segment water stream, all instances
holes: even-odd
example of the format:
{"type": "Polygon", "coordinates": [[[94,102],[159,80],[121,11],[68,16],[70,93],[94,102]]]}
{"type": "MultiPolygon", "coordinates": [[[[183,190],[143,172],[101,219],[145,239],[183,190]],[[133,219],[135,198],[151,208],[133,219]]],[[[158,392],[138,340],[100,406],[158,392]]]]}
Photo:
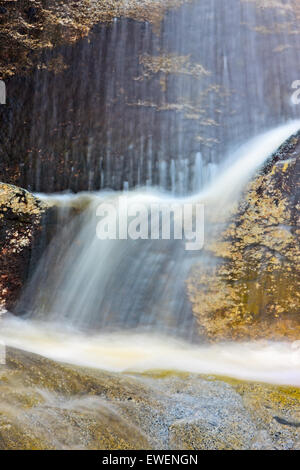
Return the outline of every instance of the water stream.
{"type": "Polygon", "coordinates": [[[104,201],[115,206],[118,219],[123,215],[117,203],[121,194],[126,196],[130,203],[143,203],[145,207],[162,202],[166,205],[205,204],[205,238],[211,240],[223,226],[225,213],[238,199],[243,188],[254,173],[286,139],[300,129],[300,121],[294,121],[263,134],[250,141],[228,157],[215,180],[198,193],[182,198],[157,190],[135,190],[124,193],[106,192],[71,195],[39,195],[50,202],[56,204],[59,211],[75,205],[82,208],[79,215],[58,227],[58,232],[20,301],[19,308],[27,319],[4,318],[1,326],[0,339],[9,345],[39,353],[54,359],[117,371],[131,370],[164,369],[184,370],[194,372],[226,374],[236,377],[300,385],[298,349],[293,345],[265,343],[237,345],[208,346],[197,332],[197,327],[185,289],[185,282],[192,266],[197,262],[210,263],[211,259],[200,251],[186,251],[184,240],[99,240],[96,234],[98,218],[96,214],[98,205],[104,201]]]}
{"type": "Polygon", "coordinates": [[[109,24],[101,23],[95,26],[89,36],[71,45],[65,45],[44,51],[43,64],[62,63],[62,70],[54,73],[41,66],[26,77],[17,77],[10,80],[7,106],[0,109],[0,168],[2,180],[10,180],[32,191],[45,192],[96,190],[108,188],[119,190],[141,186],[157,186],[181,194],[198,190],[213,177],[219,164],[224,162],[224,156],[258,134],[299,116],[298,106],[291,102],[292,83],[300,78],[299,26],[297,1],[205,0],[193,0],[167,12],[159,27],[155,28],[149,23],[121,17],[109,24]]]}
{"type": "Polygon", "coordinates": [[[150,371],[185,372],[199,374],[209,374],[283,385],[289,385],[300,386],[300,346],[299,342],[289,343],[283,343],[269,341],[252,343],[223,343],[216,345],[194,345],[185,341],[161,334],[122,332],[85,334],[71,328],[62,328],[56,325],[50,325],[44,322],[26,321],[10,316],[2,322],[1,327],[0,339],[9,345],[23,350],[33,352],[60,362],[115,372],[138,373],[150,371]]]}
{"type": "MultiPolygon", "coordinates": [[[[285,142],[297,132],[297,143],[284,146],[290,156],[299,149],[300,115],[292,84],[300,80],[300,0],[125,0],[121,2],[32,2],[34,7],[4,5],[0,14],[4,26],[11,7],[19,9],[12,34],[5,26],[1,39],[9,36],[0,58],[5,64],[12,56],[19,68],[6,80],[7,104],[0,107],[0,181],[26,189],[50,205],[41,222],[41,234],[30,247],[25,246],[26,270],[31,251],[28,279],[12,311],[0,311],[0,448],[114,449],[236,449],[299,449],[297,390],[287,387],[273,387],[266,384],[300,387],[300,341],[268,340],[268,319],[284,321],[282,339],[292,330],[284,307],[289,301],[294,309],[293,291],[281,311],[276,302],[291,281],[287,270],[274,270],[268,255],[283,265],[297,251],[286,248],[294,239],[294,218],[277,217],[274,227],[285,232],[282,252],[252,236],[240,236],[241,231],[261,219],[271,220],[269,205],[258,205],[265,192],[257,190],[257,213],[235,218],[238,228],[232,257],[240,261],[240,247],[251,245],[250,261],[227,275],[227,260],[217,273],[226,288],[216,282],[206,298],[206,310],[201,311],[202,287],[220,259],[210,253],[209,247],[228,226],[232,212],[243,199],[247,185],[263,168],[269,182],[268,163],[285,142]],[[99,239],[99,224],[105,207],[110,209],[106,220],[115,239],[99,239]],[[255,338],[259,327],[260,339],[217,341],[220,337],[237,338],[235,326],[240,321],[246,336],[257,321],[248,338],[255,338]],[[187,240],[181,222],[198,229],[198,249],[187,249],[196,240],[187,240]],[[124,219],[141,236],[124,236],[124,219]],[[206,326],[217,317],[218,339],[206,326]],[[169,235],[160,225],[169,210],[169,235]],[[96,5],[102,11],[98,24],[92,12],[96,5]],[[222,299],[230,292],[224,306],[213,297],[215,292],[222,299]],[[223,336],[222,326],[227,322],[229,333],[223,336]],[[204,215],[198,226],[195,214],[204,215]],[[22,44],[22,55],[13,47],[22,44]],[[231,378],[257,382],[240,383],[231,378]],[[278,278],[280,289],[272,289],[278,278]],[[229,302],[234,306],[227,316],[229,302]]],[[[20,239],[20,253],[13,243],[9,253],[8,274],[1,270],[10,295],[20,279],[13,274],[23,255],[22,220],[2,207],[9,224],[4,224],[2,258],[6,255],[5,237],[20,239]]],[[[294,181],[290,165],[282,166],[289,190],[294,181]]],[[[286,209],[275,195],[274,204],[280,213],[286,209]]],[[[277,238],[262,227],[262,236],[277,238]]]]}

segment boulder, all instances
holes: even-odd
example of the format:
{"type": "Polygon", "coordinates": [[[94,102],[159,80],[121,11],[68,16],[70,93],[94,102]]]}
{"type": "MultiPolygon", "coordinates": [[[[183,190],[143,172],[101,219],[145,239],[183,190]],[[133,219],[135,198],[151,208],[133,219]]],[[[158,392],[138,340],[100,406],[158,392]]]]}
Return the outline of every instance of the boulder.
{"type": "Polygon", "coordinates": [[[234,339],[299,339],[300,327],[299,296],[299,264],[300,258],[299,199],[300,140],[299,134],[291,138],[273,157],[263,170],[257,174],[244,193],[224,232],[220,235],[217,241],[208,245],[207,249],[210,261],[206,263],[199,263],[194,269],[188,282],[188,291],[200,328],[211,340],[234,339]]]}
{"type": "Polygon", "coordinates": [[[24,283],[27,279],[31,268],[37,260],[44,224],[43,225],[44,218],[47,214],[48,206],[28,192],[20,188],[6,184],[0,183],[0,309],[11,309],[17,300],[24,283]]]}

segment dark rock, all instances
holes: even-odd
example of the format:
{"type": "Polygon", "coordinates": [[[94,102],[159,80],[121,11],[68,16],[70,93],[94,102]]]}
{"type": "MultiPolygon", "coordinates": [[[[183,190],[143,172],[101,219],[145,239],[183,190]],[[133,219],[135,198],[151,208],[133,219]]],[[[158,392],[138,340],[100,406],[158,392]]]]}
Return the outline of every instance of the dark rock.
{"type": "Polygon", "coordinates": [[[299,427],[300,429],[300,423],[298,422],[291,422],[277,416],[274,416],[274,419],[279,423],[284,425],[298,428],[299,427]]]}
{"type": "Polygon", "coordinates": [[[40,201],[25,190],[6,184],[0,183],[0,293],[0,309],[12,309],[24,284],[27,279],[31,264],[37,254],[34,249],[39,243],[39,238],[43,230],[43,221],[48,209],[47,205],[40,201]]]}
{"type": "Polygon", "coordinates": [[[25,10],[25,12],[28,18],[31,22],[37,21],[37,9],[31,6],[30,8],[29,6],[29,8],[25,10]]]}

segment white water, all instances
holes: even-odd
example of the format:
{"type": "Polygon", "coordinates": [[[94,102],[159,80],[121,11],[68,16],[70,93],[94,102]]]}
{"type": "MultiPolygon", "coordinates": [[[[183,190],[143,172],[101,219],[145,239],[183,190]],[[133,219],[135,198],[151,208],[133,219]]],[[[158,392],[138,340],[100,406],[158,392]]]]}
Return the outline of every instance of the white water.
{"type": "MultiPolygon", "coordinates": [[[[216,346],[192,346],[165,336],[170,332],[176,337],[191,338],[196,332],[196,325],[185,292],[185,284],[190,268],[201,259],[200,253],[196,258],[184,251],[183,241],[173,242],[143,240],[101,241],[96,237],[96,224],[95,209],[101,199],[116,200],[118,193],[99,194],[73,196],[52,196],[51,200],[61,200],[65,206],[88,197],[91,202],[83,214],[76,235],[71,244],[67,232],[58,238],[50,249],[48,256],[39,269],[26,295],[30,302],[28,306],[34,318],[39,317],[39,323],[29,320],[4,319],[0,331],[0,339],[8,345],[31,351],[61,361],[116,371],[144,371],[150,369],[172,369],[198,373],[208,373],[283,384],[300,385],[299,354],[290,344],[257,343],[253,344],[227,344],[216,346]],[[69,327],[83,329],[91,328],[95,331],[102,331],[102,335],[93,336],[74,331],[69,327]],[[131,333],[136,328],[143,328],[143,333],[131,333]],[[112,329],[123,333],[111,333],[112,329]]],[[[239,196],[240,192],[254,173],[285,140],[300,129],[300,121],[293,121],[260,136],[248,143],[227,160],[222,173],[203,191],[192,197],[177,199],[165,193],[133,191],[128,194],[132,199],[149,204],[154,201],[164,200],[169,202],[204,201],[209,211],[222,212],[239,196]]],[[[214,232],[209,230],[207,235],[212,236],[214,232]]]]}
{"type": "Polygon", "coordinates": [[[230,158],[226,160],[225,164],[220,173],[205,190],[200,193],[201,199],[207,200],[211,203],[215,203],[218,208],[222,199],[223,207],[232,200],[237,199],[241,191],[254,173],[266,160],[270,156],[279,148],[282,143],[299,130],[300,126],[300,120],[297,120],[271,130],[255,138],[237,150],[230,158]]]}
{"type": "Polygon", "coordinates": [[[86,335],[67,329],[63,331],[48,324],[27,321],[8,316],[0,325],[0,338],[6,345],[35,353],[57,361],[115,372],[142,372],[159,370],[184,372],[200,374],[210,374],[233,377],[241,379],[286,385],[300,386],[300,342],[286,343],[259,342],[255,343],[225,343],[208,346],[193,346],[187,343],[173,338],[156,335],[134,334],[124,334],[86,335]]]}

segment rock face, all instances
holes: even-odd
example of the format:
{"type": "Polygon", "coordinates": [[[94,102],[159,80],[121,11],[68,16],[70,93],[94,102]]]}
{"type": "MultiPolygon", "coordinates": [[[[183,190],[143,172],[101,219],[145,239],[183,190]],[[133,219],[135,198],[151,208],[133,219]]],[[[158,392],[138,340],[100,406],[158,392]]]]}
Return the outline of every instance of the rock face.
{"type": "MultiPolygon", "coordinates": [[[[93,25],[99,22],[110,22],[116,17],[126,17],[141,21],[148,21],[158,27],[165,13],[169,8],[177,7],[190,0],[100,0],[93,2],[88,0],[58,1],[51,0],[46,2],[37,0],[22,0],[17,2],[5,1],[1,2],[0,10],[1,40],[0,63],[0,78],[7,78],[17,72],[23,72],[29,70],[35,65],[43,66],[41,62],[43,50],[48,49],[64,44],[71,44],[88,34],[93,25]]],[[[49,70],[60,70],[60,64],[56,62],[46,65],[49,70]]]]}
{"type": "Polygon", "coordinates": [[[32,354],[9,349],[7,353],[7,362],[0,370],[0,449],[176,449],[190,450],[195,449],[299,449],[300,429],[300,397],[297,389],[203,377],[195,375],[168,373],[150,373],[142,375],[116,374],[59,364],[32,354]]]}
{"type": "Polygon", "coordinates": [[[299,292],[300,245],[299,234],[299,181],[300,159],[300,138],[298,134],[281,148],[264,170],[251,182],[227,228],[216,243],[212,244],[208,247],[214,261],[205,267],[199,265],[195,269],[188,283],[188,289],[194,312],[198,319],[200,325],[211,339],[246,338],[267,338],[276,339],[280,338],[299,339],[300,331],[299,292]]]}
{"type": "Polygon", "coordinates": [[[298,13],[285,2],[228,0],[224,2],[212,0],[201,1],[169,0],[92,0],[46,1],[20,0],[16,2],[0,2],[0,78],[5,80],[7,91],[7,104],[0,107],[0,180],[37,192],[79,191],[109,188],[122,190],[124,186],[156,185],[179,192],[199,190],[214,172],[216,166],[231,149],[266,129],[298,116],[298,106],[291,106],[292,83],[300,74],[298,13]],[[279,62],[287,66],[278,67],[279,62]]]}
{"type": "Polygon", "coordinates": [[[6,184],[0,183],[0,309],[8,309],[12,308],[29,273],[31,263],[37,255],[38,251],[33,250],[38,247],[43,227],[43,218],[47,211],[47,205],[36,198],[25,190],[6,184]]]}

